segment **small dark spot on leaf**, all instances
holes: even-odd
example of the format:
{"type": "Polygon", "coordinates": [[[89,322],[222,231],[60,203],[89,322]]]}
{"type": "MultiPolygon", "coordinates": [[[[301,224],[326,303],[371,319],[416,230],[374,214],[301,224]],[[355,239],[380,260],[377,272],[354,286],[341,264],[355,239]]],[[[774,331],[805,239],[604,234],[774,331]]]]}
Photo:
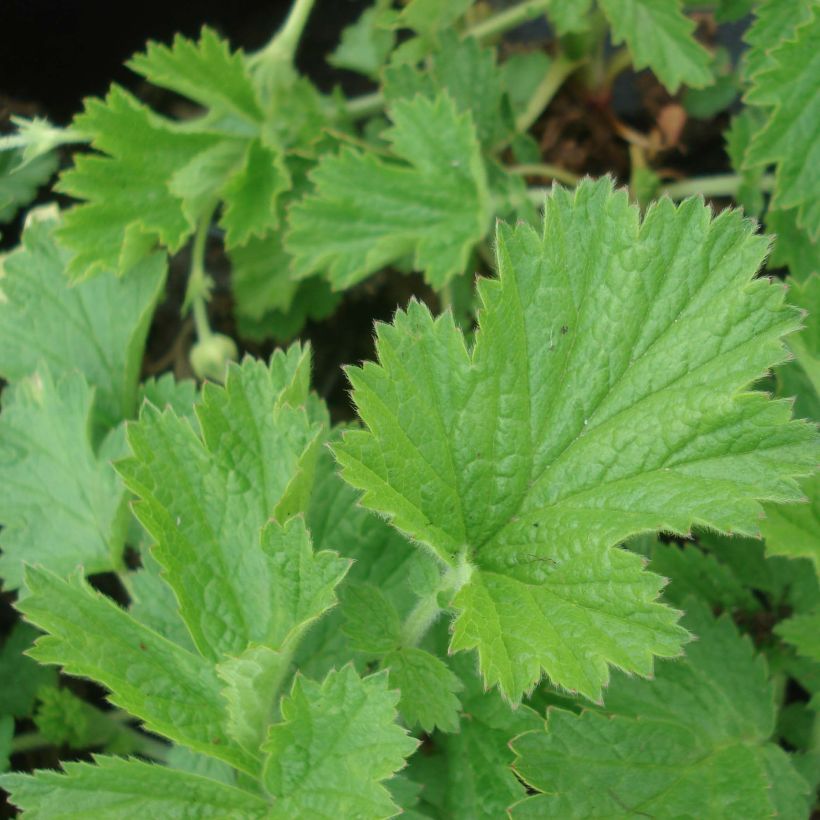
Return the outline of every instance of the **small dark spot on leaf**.
{"type": "Polygon", "coordinates": [[[147,646],[142,642],[139,643],[139,648],[143,651],[147,651],[147,646]]]}
{"type": "Polygon", "coordinates": [[[568,326],[566,325],[562,325],[560,329],[561,334],[564,335],[568,332],[568,326]]]}

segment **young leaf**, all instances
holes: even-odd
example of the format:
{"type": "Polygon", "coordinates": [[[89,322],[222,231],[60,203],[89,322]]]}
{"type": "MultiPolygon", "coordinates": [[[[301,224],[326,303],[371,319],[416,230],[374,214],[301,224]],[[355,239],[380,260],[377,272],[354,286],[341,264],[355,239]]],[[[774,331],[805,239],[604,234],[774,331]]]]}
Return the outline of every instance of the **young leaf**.
{"type": "Polygon", "coordinates": [[[342,610],[345,618],[343,630],[353,648],[369,654],[382,655],[398,647],[401,642],[401,621],[398,613],[392,603],[377,586],[367,583],[351,583],[346,586],[342,604],[342,610]]]}
{"type": "Polygon", "coordinates": [[[103,820],[121,820],[124,816],[221,818],[230,817],[246,820],[266,817],[267,802],[262,796],[194,774],[137,760],[116,757],[94,756],[94,763],[65,763],[63,773],[43,769],[32,774],[6,774],[0,780],[0,785],[10,793],[13,803],[31,817],[94,817],[103,820]]]}
{"type": "Polygon", "coordinates": [[[671,94],[675,93],[683,82],[690,87],[699,88],[710,84],[713,80],[709,66],[711,59],[710,54],[693,38],[695,24],[682,13],[679,0],[600,0],[601,6],[611,25],[613,41],[616,45],[626,41],[636,69],[649,67],[671,94]]]}
{"type": "Polygon", "coordinates": [[[10,381],[17,381],[33,373],[42,361],[56,376],[78,369],[95,391],[94,411],[96,423],[105,430],[133,415],[136,405],[137,386],[146,337],[155,305],[164,286],[166,264],[163,255],[153,255],[144,260],[136,276],[121,281],[109,273],[70,287],[65,275],[69,255],[54,241],[55,222],[34,221],[24,230],[21,247],[4,259],[4,275],[0,284],[3,297],[0,301],[0,375],[10,381]]]}
{"type": "Polygon", "coordinates": [[[816,571],[820,577],[820,472],[813,477],[803,481],[801,486],[807,497],[808,503],[792,506],[766,505],[766,518],[761,523],[761,531],[766,541],[767,554],[792,558],[807,558],[814,562],[816,571]]]}
{"type": "Polygon", "coordinates": [[[126,65],[155,85],[168,89],[197,102],[210,112],[208,118],[210,127],[226,126],[225,120],[231,116],[248,124],[258,124],[264,117],[242,51],[231,53],[229,46],[213,29],[203,26],[198,43],[177,34],[171,47],[153,42],[148,43],[145,52],[134,56],[126,65]]]}
{"type": "Polygon", "coordinates": [[[94,393],[80,373],[70,373],[57,383],[47,368],[43,368],[32,375],[7,387],[3,394],[3,411],[0,415],[0,448],[4,456],[0,465],[0,481],[4,489],[0,501],[0,520],[5,525],[1,536],[0,573],[6,589],[15,589],[22,583],[24,562],[44,564],[59,574],[66,575],[81,566],[88,574],[120,568],[127,520],[124,490],[110,463],[112,457],[121,455],[119,448],[95,450],[90,439],[94,393]]]}
{"type": "Polygon", "coordinates": [[[377,331],[379,363],[349,370],[354,399],[368,430],[348,432],[334,449],[347,481],[364,492],[362,503],[392,518],[394,525],[431,549],[466,581],[453,602],[458,613],[450,650],[477,648],[485,681],[516,701],[546,673],[557,684],[597,700],[608,677],[607,662],[645,675],[651,672],[653,655],[675,656],[685,637],[674,612],[655,602],[662,579],[644,571],[639,557],[614,547],[634,533],[663,529],[685,535],[696,521],[720,530],[757,533],[761,509],[757,500],[798,501],[800,494],[791,476],[810,473],[816,460],[815,431],[808,425],[789,421],[790,405],[741,390],[786,355],[779,337],[797,328],[800,318],[783,304],[783,288],[753,277],[768,246],[736,212],[726,211],[714,219],[700,200],[656,202],[641,223],[637,210],[606,181],[582,183],[572,195],[559,187],[547,198],[543,235],[526,226],[499,230],[498,242],[499,280],[481,280],[479,326],[471,352],[447,313],[435,321],[418,302],[377,331]]]}
{"type": "Polygon", "coordinates": [[[398,709],[408,726],[419,725],[424,732],[431,733],[435,727],[444,732],[456,732],[459,728],[459,713],[461,705],[457,693],[464,689],[461,681],[440,658],[424,650],[414,647],[402,647],[385,654],[382,664],[389,672],[390,685],[401,693],[398,709]]]}
{"type": "Polygon", "coordinates": [[[333,67],[351,70],[375,79],[384,65],[395,42],[395,33],[389,26],[394,13],[390,6],[390,0],[377,0],[374,4],[363,12],[356,22],[346,27],[342,32],[339,44],[333,53],[328,57],[328,61],[333,67]]]}
{"type": "Polygon", "coordinates": [[[797,225],[805,230],[812,241],[820,239],[820,140],[816,139],[817,125],[820,120],[820,96],[817,92],[817,78],[820,73],[820,9],[816,5],[810,18],[794,30],[794,39],[787,40],[772,51],[769,65],[752,77],[752,87],[746,97],[747,103],[770,109],[768,124],[754,136],[745,160],[750,168],[774,163],[777,167],[776,186],[771,205],[776,209],[797,208],[797,225]]]}
{"type": "Polygon", "coordinates": [[[38,156],[30,161],[25,161],[22,150],[0,152],[0,224],[10,222],[15,216],[18,210],[34,199],[40,186],[45,184],[56,170],[58,164],[56,155],[51,153],[38,156]]]}
{"type": "Polygon", "coordinates": [[[526,784],[543,793],[526,799],[512,808],[513,817],[573,816],[624,817],[645,814],[658,817],[710,816],[719,805],[719,816],[772,817],[785,799],[800,807],[797,817],[807,813],[808,788],[781,749],[768,741],[775,727],[774,693],[763,658],[755,655],[749,638],[741,638],[727,616],[715,622],[706,608],[691,601],[685,622],[700,639],[687,647],[687,659],[659,663],[655,681],[645,681],[616,673],[608,694],[608,716],[592,710],[578,715],[560,710],[550,711],[547,730],[526,733],[512,742],[517,758],[514,769],[526,784]],[[773,784],[781,794],[771,792],[773,784]]]}
{"type": "Polygon", "coordinates": [[[474,127],[469,114],[458,114],[454,102],[445,94],[432,100],[422,97],[396,102],[391,111],[394,127],[386,134],[396,155],[408,164],[389,163],[373,154],[345,148],[339,154],[323,158],[311,176],[317,191],[291,206],[285,247],[294,256],[294,269],[300,278],[322,270],[337,290],[351,286],[383,266],[413,253],[415,269],[424,271],[428,283],[439,288],[465,269],[471,248],[485,235],[490,217],[486,176],[474,127]]]}
{"type": "Polygon", "coordinates": [[[360,678],[350,665],[329,674],[321,684],[297,676],[289,696],[283,700],[281,708],[283,722],[273,726],[262,750],[268,753],[263,770],[263,783],[274,799],[270,817],[281,819],[307,816],[388,818],[397,813],[398,808],[381,782],[403,767],[405,758],[415,750],[417,742],[395,723],[395,709],[398,693],[388,690],[386,673],[360,678]]]}
{"type": "Polygon", "coordinates": [[[181,199],[170,191],[173,174],[220,140],[218,136],[183,129],[153,113],[120,87],[113,86],[105,101],[94,99],[87,101],[84,113],[76,118],[74,127],[91,138],[93,146],[103,154],[76,156],[74,167],[62,175],[58,190],[85,201],[66,212],[58,237],[73,253],[68,269],[69,276],[76,281],[106,271],[125,274],[159,242],[173,252],[179,250],[193,231],[194,224],[181,199]]]}
{"type": "Polygon", "coordinates": [[[0,706],[0,715],[9,715],[19,718],[30,717],[38,690],[44,687],[56,684],[56,671],[38,664],[23,653],[28,650],[39,633],[28,624],[18,621],[14,626],[0,649],[0,690],[3,694],[0,706]]]}
{"type": "Polygon", "coordinates": [[[147,729],[250,772],[259,767],[254,758],[228,742],[225,702],[221,693],[222,685],[211,663],[171,642],[139,623],[109,599],[94,591],[79,577],[64,581],[45,569],[29,569],[26,574],[26,593],[16,605],[27,619],[49,633],[37,641],[31,655],[42,663],[62,665],[67,673],[91,678],[110,689],[110,701],[143,720],[147,729]]]}
{"type": "Polygon", "coordinates": [[[214,660],[243,652],[252,641],[279,648],[294,628],[302,626],[334,602],[331,590],[344,574],[348,563],[329,552],[312,555],[303,522],[291,522],[283,527],[268,519],[288,508],[285,519],[307,506],[298,496],[304,490],[298,482],[300,472],[310,479],[321,439],[321,426],[312,422],[302,405],[307,399],[310,352],[295,345],[285,354],[278,352],[268,365],[248,358],[239,366],[231,365],[224,388],[207,383],[196,411],[202,437],[195,433],[188,422],[169,411],[162,413],[146,404],[139,423],[129,426],[128,439],[134,456],[118,465],[127,485],[141,500],[136,507],[137,516],[157,542],[153,552],[178,600],[181,613],[201,654],[214,660]],[[301,585],[315,583],[313,590],[301,585]]]}
{"type": "Polygon", "coordinates": [[[776,47],[788,40],[794,39],[796,29],[810,18],[814,0],[760,0],[754,11],[754,20],[745,33],[743,39],[749,46],[743,56],[743,72],[746,80],[753,80],[758,73],[765,69],[770,69],[775,64],[774,53],[776,47]]]}
{"type": "Polygon", "coordinates": [[[766,215],[766,230],[776,234],[776,241],[768,264],[773,267],[787,266],[793,278],[803,282],[813,273],[820,273],[820,239],[812,240],[806,231],[799,228],[797,222],[797,209],[783,210],[769,209],[766,215]]]}

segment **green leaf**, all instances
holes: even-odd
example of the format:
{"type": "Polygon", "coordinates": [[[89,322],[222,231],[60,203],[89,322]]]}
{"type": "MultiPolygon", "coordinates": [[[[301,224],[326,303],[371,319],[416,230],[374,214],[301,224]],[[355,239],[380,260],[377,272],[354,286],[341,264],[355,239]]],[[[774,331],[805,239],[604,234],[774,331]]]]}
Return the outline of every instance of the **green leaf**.
{"type": "Polygon", "coordinates": [[[457,656],[452,659],[454,670],[464,682],[463,713],[458,733],[449,734],[436,733],[410,761],[408,776],[423,785],[421,798],[433,807],[432,816],[464,820],[479,818],[502,817],[510,805],[526,796],[526,790],[510,768],[514,758],[509,746],[511,740],[521,733],[543,727],[543,721],[535,711],[526,705],[512,711],[497,692],[485,692],[471,660],[465,656],[457,656]]]}
{"type": "Polygon", "coordinates": [[[463,688],[461,681],[440,658],[424,650],[414,647],[403,647],[390,652],[383,658],[383,668],[388,668],[390,685],[400,691],[401,695],[398,708],[408,726],[419,725],[424,732],[431,733],[435,727],[444,732],[456,732],[459,728],[459,713],[461,704],[457,695],[463,688]]]}
{"type": "Polygon", "coordinates": [[[730,127],[726,132],[726,150],[734,170],[742,178],[735,199],[749,214],[758,217],[763,211],[765,203],[764,196],[760,183],[765,169],[759,168],[749,169],[745,167],[745,156],[754,134],[763,126],[766,118],[758,108],[745,108],[742,112],[732,118],[730,127]]]}
{"type": "Polygon", "coordinates": [[[291,206],[289,217],[290,225],[284,246],[294,256],[294,270],[300,278],[322,270],[336,289],[347,288],[384,266],[414,253],[414,268],[424,271],[427,282],[439,288],[465,269],[472,246],[484,236],[490,219],[487,183],[474,127],[468,114],[459,115],[453,102],[444,94],[432,101],[422,97],[396,102],[391,111],[394,127],[386,134],[396,155],[406,162],[400,165],[378,158],[375,154],[344,148],[339,154],[323,158],[311,176],[316,186],[316,192],[291,206]]]}
{"type": "Polygon", "coordinates": [[[388,27],[393,14],[389,0],[378,0],[362,13],[356,22],[343,29],[340,42],[335,50],[328,58],[328,62],[334,67],[353,71],[378,80],[378,74],[385,64],[395,42],[395,33],[388,27]]]}
{"type": "Polygon", "coordinates": [[[789,421],[789,404],[741,390],[785,355],[780,337],[798,327],[799,317],[783,304],[783,288],[753,278],[768,246],[736,212],[726,211],[714,219],[700,200],[688,200],[677,208],[666,199],[651,205],[642,224],[637,209],[607,181],[582,183],[573,194],[557,187],[547,199],[543,235],[524,225],[500,229],[497,248],[499,279],[480,281],[479,329],[470,352],[448,313],[435,320],[417,302],[376,331],[380,364],[349,369],[353,398],[368,430],[348,432],[334,449],[347,481],[364,492],[361,503],[391,518],[394,524],[468,579],[453,602],[458,613],[450,650],[478,649],[485,681],[516,701],[546,673],[558,685],[597,699],[608,675],[607,662],[644,675],[651,673],[653,655],[674,656],[685,638],[673,612],[655,602],[662,579],[643,571],[640,558],[615,547],[634,533],[663,529],[685,535],[696,521],[719,530],[756,534],[762,510],[757,499],[796,501],[801,495],[791,476],[810,473],[816,460],[816,434],[810,425],[789,421]]]}
{"type": "Polygon", "coordinates": [[[770,555],[809,559],[813,562],[818,575],[820,577],[820,472],[813,477],[805,480],[801,485],[808,503],[797,505],[765,505],[766,517],[761,523],[761,530],[766,542],[766,551],[770,555]]]}
{"type": "Polygon", "coordinates": [[[24,161],[22,150],[0,152],[0,224],[10,222],[20,208],[28,204],[36,197],[38,189],[48,181],[56,170],[58,163],[56,154],[52,153],[41,155],[28,162],[24,161]]]}
{"type": "Polygon", "coordinates": [[[23,653],[28,650],[39,633],[29,625],[19,621],[13,627],[0,650],[0,690],[2,697],[0,704],[0,715],[8,715],[18,718],[30,717],[38,690],[56,683],[56,671],[50,668],[41,666],[23,653]]]}
{"type": "Polygon", "coordinates": [[[746,96],[747,103],[770,109],[767,125],[754,136],[745,161],[750,168],[770,164],[777,165],[775,189],[771,204],[774,209],[797,208],[797,226],[806,230],[810,240],[816,241],[820,235],[820,142],[816,139],[817,125],[820,120],[820,96],[817,92],[817,77],[820,72],[820,8],[815,7],[811,18],[794,30],[795,39],[786,40],[771,52],[769,65],[753,76],[751,88],[746,96]]]}
{"type": "Polygon", "coordinates": [[[820,242],[811,239],[806,231],[797,226],[797,209],[785,210],[770,210],[766,214],[766,230],[776,235],[776,241],[769,262],[770,266],[787,266],[795,279],[803,281],[813,273],[820,273],[820,242]]]}
{"type": "Polygon", "coordinates": [[[395,723],[395,706],[399,695],[387,689],[386,673],[360,678],[350,665],[331,673],[320,684],[298,676],[281,707],[283,722],[272,726],[264,749],[267,753],[262,779],[267,790],[275,799],[270,816],[275,818],[312,817],[392,817],[398,810],[382,782],[404,766],[404,759],[416,749],[417,742],[395,723]]]}
{"type": "Polygon", "coordinates": [[[695,24],[681,12],[679,0],[601,0],[600,4],[610,23],[613,41],[616,45],[626,41],[636,69],[650,68],[670,93],[675,93],[683,83],[690,87],[698,88],[711,84],[713,79],[709,66],[711,61],[710,54],[694,39],[695,24]]]}
{"type": "Polygon", "coordinates": [[[401,23],[421,34],[429,34],[446,31],[463,16],[472,4],[472,0],[410,0],[403,10],[401,16],[401,23]]]}
{"type": "Polygon", "coordinates": [[[350,583],[345,588],[342,605],[345,620],[343,630],[354,649],[371,654],[380,655],[390,652],[401,644],[401,621],[398,613],[392,603],[377,586],[367,583],[350,583]]]}
{"type": "Polygon", "coordinates": [[[279,649],[293,629],[300,628],[333,603],[332,589],[345,573],[347,562],[328,552],[312,555],[303,522],[297,520],[282,527],[270,519],[287,504],[289,518],[307,504],[299,497],[309,485],[322,433],[320,425],[313,423],[302,405],[307,399],[310,352],[296,345],[273,356],[269,365],[247,357],[241,366],[231,365],[224,388],[206,383],[196,410],[201,436],[170,410],[162,413],[146,404],[139,423],[129,426],[128,439],[134,456],[118,465],[128,487],[141,499],[134,512],[157,543],[152,550],[179,602],[179,610],[201,654],[216,661],[224,654],[241,654],[252,641],[279,649]],[[309,484],[301,485],[300,470],[309,484]]]}
{"type": "Polygon", "coordinates": [[[568,34],[583,32],[589,30],[589,15],[592,5],[592,0],[551,0],[547,7],[546,12],[548,18],[555,28],[558,35],[562,37],[568,34]]]}
{"type": "Polygon", "coordinates": [[[0,417],[0,483],[4,487],[0,502],[0,521],[5,525],[1,537],[0,574],[6,589],[16,589],[23,581],[23,562],[33,564],[42,563],[61,575],[67,575],[80,566],[88,573],[104,572],[121,567],[127,517],[123,487],[109,461],[120,452],[95,451],[90,436],[92,426],[94,393],[80,373],[71,373],[58,381],[44,368],[6,388],[3,394],[3,411],[0,417]]]}
{"type": "Polygon", "coordinates": [[[687,597],[694,596],[724,610],[740,609],[753,612],[760,608],[759,602],[726,565],[721,563],[712,555],[691,544],[680,547],[674,544],[666,544],[656,541],[653,545],[649,556],[651,560],[650,567],[651,571],[670,578],[670,584],[664,591],[665,598],[675,605],[682,606],[687,597]]]}
{"type": "Polygon", "coordinates": [[[0,715],[0,774],[7,771],[10,767],[10,759],[12,752],[12,745],[15,726],[13,717],[10,715],[0,715]]]}
{"type": "Polygon", "coordinates": [[[73,168],[62,174],[57,190],[85,201],[66,212],[58,237],[73,253],[68,269],[69,276],[76,281],[104,271],[125,274],[158,243],[172,252],[179,250],[192,233],[194,224],[181,199],[170,191],[172,176],[201,153],[219,142],[219,136],[184,129],[155,114],[121,88],[113,86],[105,101],[94,99],[87,101],[84,112],[75,119],[74,127],[90,137],[98,153],[78,155],[73,168]]]}
{"type": "Polygon", "coordinates": [[[68,818],[93,817],[105,820],[119,820],[127,816],[175,818],[230,817],[245,820],[266,817],[267,803],[263,797],[201,776],[137,760],[116,757],[94,756],[94,763],[64,763],[64,773],[43,769],[32,774],[6,774],[0,780],[0,785],[10,793],[12,801],[30,817],[68,818]]]}
{"type": "Polygon", "coordinates": [[[775,627],[775,631],[786,641],[794,645],[799,653],[816,661],[820,661],[820,610],[816,610],[808,614],[797,615],[783,621],[775,627]]]}
{"type": "Polygon", "coordinates": [[[219,223],[226,229],[225,244],[227,248],[245,244],[253,237],[262,237],[279,226],[279,211],[277,207],[277,197],[290,188],[291,181],[289,172],[280,153],[262,144],[261,140],[254,140],[249,143],[243,163],[240,169],[227,183],[222,193],[225,203],[224,213],[219,223]]]}
{"type": "Polygon", "coordinates": [[[763,658],[755,655],[749,638],[741,638],[727,616],[715,622],[706,608],[691,602],[686,623],[700,639],[688,647],[686,660],[660,663],[653,682],[631,678],[621,673],[614,675],[608,695],[608,715],[592,710],[578,715],[557,709],[549,714],[547,731],[529,732],[512,742],[517,756],[514,769],[527,785],[543,793],[526,799],[512,810],[513,817],[576,816],[625,818],[645,814],[657,817],[706,816],[765,818],[774,816],[777,803],[789,799],[802,810],[789,816],[805,816],[808,812],[808,787],[779,748],[768,742],[775,723],[774,693],[763,658]],[[771,773],[778,774],[778,796],[772,793],[771,773]]]}
{"type": "Polygon", "coordinates": [[[23,232],[22,246],[4,259],[4,275],[0,281],[0,374],[9,381],[17,381],[31,374],[43,362],[56,377],[77,370],[82,372],[95,391],[94,413],[96,423],[103,428],[111,428],[135,412],[137,388],[146,338],[155,306],[164,286],[166,263],[162,255],[152,255],[142,263],[136,276],[121,281],[109,273],[70,287],[65,275],[69,255],[54,241],[54,223],[35,221],[23,232]]]}
{"type": "Polygon", "coordinates": [[[505,120],[505,111],[502,107],[502,76],[497,66],[494,50],[482,47],[475,37],[459,38],[453,31],[446,31],[439,36],[439,48],[426,60],[424,72],[406,64],[388,68],[385,72],[384,93],[388,105],[393,105],[399,100],[421,94],[433,102],[443,91],[449,95],[459,113],[471,115],[479,142],[490,149],[509,132],[512,123],[505,120]]]}
{"type": "Polygon", "coordinates": [[[746,31],[743,38],[749,47],[743,56],[744,61],[743,72],[746,80],[753,80],[762,70],[771,68],[775,63],[773,56],[776,47],[788,40],[793,40],[797,27],[810,19],[814,0],[761,0],[755,7],[755,19],[746,31]]]}
{"type": "Polygon", "coordinates": [[[50,634],[39,638],[30,654],[41,663],[62,665],[66,673],[91,678],[110,689],[109,701],[144,721],[147,729],[248,771],[253,771],[258,765],[251,756],[228,742],[225,704],[221,692],[222,686],[211,663],[171,642],[139,623],[109,599],[94,591],[78,576],[64,582],[46,569],[29,569],[26,574],[26,593],[16,605],[27,619],[50,634]]]}
{"type": "Polygon", "coordinates": [[[210,111],[208,117],[210,125],[218,125],[222,117],[233,116],[252,124],[260,122],[264,117],[242,51],[231,52],[227,42],[221,39],[215,31],[206,26],[202,28],[198,43],[177,34],[171,47],[152,42],[148,42],[145,53],[136,54],[127,65],[155,85],[175,92],[195,101],[210,111]]]}

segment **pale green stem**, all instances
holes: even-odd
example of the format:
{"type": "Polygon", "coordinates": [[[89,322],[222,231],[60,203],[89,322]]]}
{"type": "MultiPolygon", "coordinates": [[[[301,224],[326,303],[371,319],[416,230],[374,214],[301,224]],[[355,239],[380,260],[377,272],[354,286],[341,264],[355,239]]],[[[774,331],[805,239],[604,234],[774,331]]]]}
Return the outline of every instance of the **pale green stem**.
{"type": "Polygon", "coordinates": [[[421,599],[410,613],[402,626],[401,646],[410,647],[417,646],[430,628],[435,622],[443,610],[439,603],[442,596],[447,596],[451,597],[468,582],[471,576],[473,567],[467,562],[465,556],[461,556],[456,565],[449,567],[443,574],[437,588],[421,599]]]}
{"type": "Polygon", "coordinates": [[[215,204],[205,210],[198,224],[192,245],[189,278],[183,308],[183,312],[189,308],[192,310],[197,337],[201,342],[211,337],[212,333],[208,319],[206,306],[210,293],[211,282],[205,271],[204,260],[208,234],[213,215],[216,208],[215,204]]]}
{"type": "Polygon", "coordinates": [[[571,60],[563,56],[559,56],[553,60],[549,68],[528,103],[527,107],[516,119],[515,126],[518,133],[526,132],[534,122],[539,118],[568,76],[583,64],[583,60],[571,60]]]}
{"type": "MultiPolygon", "coordinates": [[[[695,177],[661,186],[659,193],[661,195],[665,194],[674,200],[680,200],[690,196],[702,195],[706,197],[735,197],[743,181],[741,175],[729,174],[704,177],[695,177]]],[[[757,187],[764,192],[771,192],[775,185],[775,176],[771,174],[764,174],[757,183],[757,187]]]]}
{"type": "Polygon", "coordinates": [[[479,39],[485,39],[505,32],[542,15],[553,0],[526,0],[486,19],[470,27],[466,33],[479,39]]]}
{"type": "Polygon", "coordinates": [[[382,110],[385,104],[384,95],[380,92],[373,92],[373,93],[357,97],[347,101],[346,106],[347,113],[354,119],[358,119],[367,117],[377,113],[382,110]]]}
{"type": "Polygon", "coordinates": [[[267,63],[271,64],[280,63],[292,64],[300,39],[314,4],[316,0],[295,0],[284,24],[265,47],[249,58],[250,63],[255,69],[258,65],[267,63]]]}
{"type": "Polygon", "coordinates": [[[534,164],[526,164],[510,166],[506,169],[511,173],[523,176],[533,176],[550,179],[555,179],[570,186],[574,186],[579,183],[582,177],[572,172],[550,164],[540,163],[534,164]]]}
{"type": "MultiPolygon", "coordinates": [[[[681,200],[691,196],[701,195],[705,197],[734,197],[737,193],[742,182],[742,177],[738,175],[726,174],[703,177],[695,177],[661,186],[658,196],[666,195],[674,200],[681,200]]],[[[530,200],[540,205],[544,198],[551,190],[547,187],[530,187],[527,192],[530,200]]],[[[775,188],[775,176],[771,174],[764,174],[756,185],[761,191],[770,192],[775,188]]]]}
{"type": "MultiPolygon", "coordinates": [[[[134,748],[136,753],[160,761],[165,760],[169,748],[161,742],[149,737],[129,726],[123,726],[120,730],[130,736],[134,741],[134,748]]],[[[40,732],[27,732],[13,738],[12,743],[11,754],[19,754],[54,746],[55,744],[40,732]]],[[[118,715],[111,717],[112,721],[119,723],[126,723],[124,719],[118,715]]],[[[126,715],[130,720],[134,720],[133,716],[126,715]]]]}

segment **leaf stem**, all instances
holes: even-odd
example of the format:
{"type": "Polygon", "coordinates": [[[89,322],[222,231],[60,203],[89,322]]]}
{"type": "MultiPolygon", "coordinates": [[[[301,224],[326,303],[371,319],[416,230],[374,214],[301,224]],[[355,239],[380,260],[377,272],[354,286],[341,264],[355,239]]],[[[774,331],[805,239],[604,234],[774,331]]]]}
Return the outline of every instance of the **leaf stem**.
{"type": "Polygon", "coordinates": [[[434,590],[420,599],[405,621],[402,627],[402,646],[413,647],[418,645],[444,609],[441,605],[442,596],[450,598],[463,586],[469,581],[473,568],[466,560],[466,556],[462,555],[454,566],[450,566],[442,575],[439,583],[434,590]]]}
{"type": "Polygon", "coordinates": [[[468,28],[466,34],[482,40],[505,32],[538,17],[546,11],[552,0],[525,0],[468,28]]]}
{"type": "Polygon", "coordinates": [[[208,319],[206,303],[209,299],[212,282],[205,272],[204,258],[209,229],[216,207],[216,201],[210,207],[206,208],[198,224],[192,245],[189,277],[182,311],[192,310],[197,337],[201,341],[205,341],[213,335],[208,319]]]}
{"type": "Polygon", "coordinates": [[[541,115],[566,79],[586,61],[584,60],[572,60],[562,55],[554,59],[529,101],[526,109],[516,118],[515,125],[516,131],[520,133],[528,130],[541,115]]]}
{"type": "MultiPolygon", "coordinates": [[[[674,200],[680,200],[690,196],[702,195],[706,197],[735,197],[742,183],[742,176],[734,174],[724,174],[704,177],[695,177],[661,186],[660,191],[661,195],[665,194],[674,200]]],[[[762,192],[769,192],[773,190],[775,183],[775,176],[771,174],[765,174],[760,178],[758,186],[762,192]]]]}
{"type": "Polygon", "coordinates": [[[557,180],[570,186],[576,186],[582,177],[572,172],[554,165],[543,163],[536,163],[534,164],[525,164],[510,166],[506,169],[511,173],[523,176],[531,176],[557,180]]]}
{"type": "Polygon", "coordinates": [[[346,109],[349,116],[355,119],[365,118],[377,113],[382,110],[385,104],[385,100],[383,94],[379,91],[353,98],[346,102],[346,109]]]}
{"type": "Polygon", "coordinates": [[[268,44],[259,51],[249,57],[249,61],[252,67],[257,68],[261,65],[266,64],[273,66],[283,64],[292,65],[296,50],[314,4],[316,0],[295,0],[285,22],[268,44]]]}

